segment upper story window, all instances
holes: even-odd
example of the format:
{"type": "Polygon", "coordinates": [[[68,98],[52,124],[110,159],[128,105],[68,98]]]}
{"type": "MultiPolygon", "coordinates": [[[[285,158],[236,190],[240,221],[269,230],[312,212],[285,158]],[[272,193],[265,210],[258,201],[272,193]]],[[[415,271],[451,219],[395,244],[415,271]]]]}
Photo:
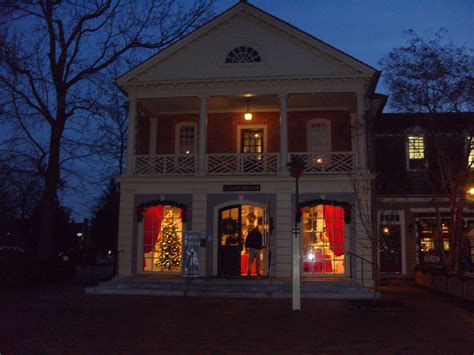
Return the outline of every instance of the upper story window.
{"type": "Polygon", "coordinates": [[[175,152],[178,154],[196,154],[197,150],[197,128],[196,123],[192,122],[184,122],[176,125],[176,143],[175,152]]]}
{"type": "Polygon", "coordinates": [[[468,147],[469,151],[468,158],[468,165],[469,169],[473,170],[474,168],[474,136],[469,136],[468,139],[468,147]]]}
{"type": "Polygon", "coordinates": [[[407,166],[408,170],[421,170],[425,165],[425,143],[424,136],[420,135],[409,135],[407,141],[407,166]]]}
{"type": "Polygon", "coordinates": [[[239,46],[230,51],[226,57],[225,63],[257,63],[261,62],[261,57],[259,53],[254,49],[250,47],[244,46],[239,46]]]}
{"type": "Polygon", "coordinates": [[[326,119],[312,119],[307,124],[307,152],[319,153],[331,151],[331,122],[326,119]]]}

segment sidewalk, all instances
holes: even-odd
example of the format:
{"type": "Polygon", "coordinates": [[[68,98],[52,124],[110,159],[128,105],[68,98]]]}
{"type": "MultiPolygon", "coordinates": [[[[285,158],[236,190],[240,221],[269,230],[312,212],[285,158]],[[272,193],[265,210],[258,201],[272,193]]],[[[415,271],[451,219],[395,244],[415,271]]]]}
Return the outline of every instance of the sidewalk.
{"type": "Polygon", "coordinates": [[[354,309],[348,301],[333,300],[310,300],[302,302],[302,310],[298,312],[291,311],[291,300],[207,299],[203,298],[126,296],[86,296],[81,288],[74,286],[17,289],[0,291],[0,352],[7,355],[13,352],[78,353],[104,352],[117,353],[176,353],[262,352],[277,353],[327,352],[388,353],[458,353],[472,354],[474,350],[474,306],[404,284],[382,287],[384,300],[402,303],[402,308],[382,310],[354,309]]]}

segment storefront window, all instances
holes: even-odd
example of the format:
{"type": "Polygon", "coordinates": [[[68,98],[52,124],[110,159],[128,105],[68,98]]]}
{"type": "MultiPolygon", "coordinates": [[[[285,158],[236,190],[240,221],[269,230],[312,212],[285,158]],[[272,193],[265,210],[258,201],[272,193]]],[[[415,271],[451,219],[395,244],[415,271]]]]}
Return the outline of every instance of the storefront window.
{"type": "MultiPolygon", "coordinates": [[[[436,261],[432,257],[436,255],[436,236],[438,232],[438,223],[436,219],[423,219],[418,222],[418,228],[419,247],[424,261],[436,261]]],[[[441,226],[442,248],[445,252],[449,251],[449,221],[443,219],[441,226]]]]}
{"type": "Polygon", "coordinates": [[[305,207],[303,211],[302,222],[303,220],[303,270],[305,274],[344,274],[344,209],[340,207],[325,205],[316,205],[309,207],[305,207]]]}
{"type": "Polygon", "coordinates": [[[147,208],[144,213],[144,231],[143,270],[148,271],[177,273],[181,272],[182,262],[182,210],[177,207],[162,205],[147,208]]]}

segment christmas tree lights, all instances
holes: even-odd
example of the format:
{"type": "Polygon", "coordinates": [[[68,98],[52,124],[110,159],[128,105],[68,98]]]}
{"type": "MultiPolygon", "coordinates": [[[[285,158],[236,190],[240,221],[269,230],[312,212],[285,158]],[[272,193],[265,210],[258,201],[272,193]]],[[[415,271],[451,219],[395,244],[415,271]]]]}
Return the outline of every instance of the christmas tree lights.
{"type": "Polygon", "coordinates": [[[174,213],[174,209],[170,208],[162,222],[160,234],[160,237],[157,242],[158,249],[159,251],[158,256],[155,262],[155,266],[161,270],[166,271],[180,271],[181,267],[181,239],[179,235],[179,229],[174,213]]]}

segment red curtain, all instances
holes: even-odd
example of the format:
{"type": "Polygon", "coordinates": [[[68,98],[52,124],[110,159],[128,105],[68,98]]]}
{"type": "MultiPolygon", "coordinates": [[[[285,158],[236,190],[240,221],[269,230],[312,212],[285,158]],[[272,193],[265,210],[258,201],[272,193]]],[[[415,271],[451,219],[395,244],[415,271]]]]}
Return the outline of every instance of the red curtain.
{"type": "Polygon", "coordinates": [[[144,254],[152,251],[155,244],[161,228],[161,224],[163,219],[163,206],[160,205],[147,208],[144,214],[144,254]]]}
{"type": "Polygon", "coordinates": [[[342,207],[328,206],[324,206],[324,215],[326,227],[326,232],[330,242],[331,247],[336,257],[344,254],[344,210],[342,207]]]}

